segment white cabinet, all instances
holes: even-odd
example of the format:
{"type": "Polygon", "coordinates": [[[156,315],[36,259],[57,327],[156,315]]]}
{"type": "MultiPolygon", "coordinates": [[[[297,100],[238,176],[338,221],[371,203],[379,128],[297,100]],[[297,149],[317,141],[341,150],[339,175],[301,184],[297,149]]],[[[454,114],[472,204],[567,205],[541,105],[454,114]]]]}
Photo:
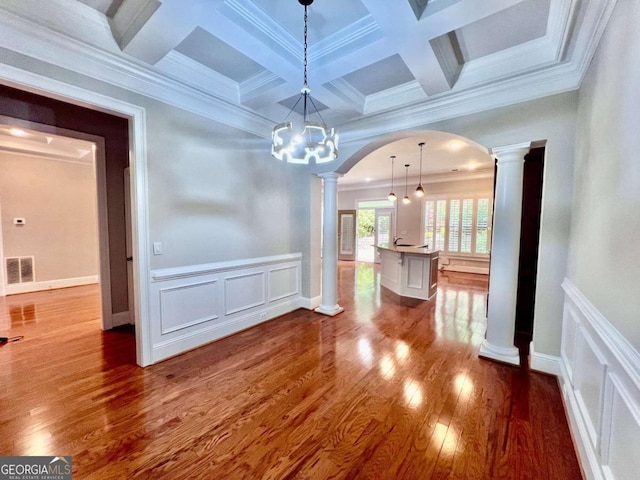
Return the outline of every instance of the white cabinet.
{"type": "Polygon", "coordinates": [[[381,261],[381,285],[401,296],[425,300],[429,299],[437,292],[437,279],[439,251],[415,247],[377,247],[381,261]]]}

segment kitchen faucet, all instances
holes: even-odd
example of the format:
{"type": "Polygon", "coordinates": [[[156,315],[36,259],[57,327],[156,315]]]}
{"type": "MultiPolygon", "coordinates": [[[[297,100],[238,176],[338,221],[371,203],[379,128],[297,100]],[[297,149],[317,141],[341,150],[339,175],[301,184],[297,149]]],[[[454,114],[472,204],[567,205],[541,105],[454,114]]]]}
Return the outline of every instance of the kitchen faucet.
{"type": "Polygon", "coordinates": [[[403,238],[404,237],[394,237],[394,241],[393,242],[394,246],[397,246],[397,242],[403,238]]]}

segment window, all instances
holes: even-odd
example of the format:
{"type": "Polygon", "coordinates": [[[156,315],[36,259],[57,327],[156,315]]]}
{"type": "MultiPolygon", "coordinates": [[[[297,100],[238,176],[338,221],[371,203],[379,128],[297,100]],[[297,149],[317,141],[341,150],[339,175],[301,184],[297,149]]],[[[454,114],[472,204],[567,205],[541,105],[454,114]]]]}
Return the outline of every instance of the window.
{"type": "Polygon", "coordinates": [[[491,201],[489,195],[458,198],[426,199],[424,205],[424,243],[435,249],[452,253],[459,253],[474,256],[488,255],[490,241],[489,234],[491,201]]]}

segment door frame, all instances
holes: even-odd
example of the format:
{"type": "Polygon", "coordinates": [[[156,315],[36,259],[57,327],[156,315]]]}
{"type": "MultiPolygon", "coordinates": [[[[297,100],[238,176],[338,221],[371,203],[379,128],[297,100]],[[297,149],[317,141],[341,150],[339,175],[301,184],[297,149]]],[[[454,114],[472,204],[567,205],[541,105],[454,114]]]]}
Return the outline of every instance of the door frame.
{"type": "Polygon", "coordinates": [[[0,81],[5,85],[81,106],[117,115],[129,119],[129,144],[131,175],[132,240],[134,257],[133,267],[136,338],[136,363],[143,367],[154,363],[151,335],[149,305],[150,282],[149,278],[150,264],[149,257],[147,167],[146,110],[142,107],[96,93],[89,90],[62,82],[8,65],[4,65],[0,72],[0,81]]]}
{"type": "Polygon", "coordinates": [[[6,295],[5,286],[5,265],[3,247],[3,243],[2,220],[2,204],[0,198],[0,264],[1,262],[0,269],[0,297],[4,297],[6,295]]]}
{"type": "Polygon", "coordinates": [[[338,260],[355,261],[357,258],[357,210],[347,209],[345,210],[338,210],[338,260]],[[352,246],[353,250],[351,255],[343,254],[341,249],[342,241],[342,217],[345,215],[351,215],[353,219],[352,227],[353,229],[352,242],[352,246]]]}
{"type": "MultiPolygon", "coordinates": [[[[389,229],[390,243],[393,243],[393,239],[395,235],[394,223],[395,211],[393,208],[375,208],[375,222],[374,239],[374,243],[375,247],[377,247],[379,243],[378,230],[378,216],[389,215],[389,229]]],[[[377,248],[376,248],[374,254],[374,263],[380,263],[379,254],[377,248]]]]}

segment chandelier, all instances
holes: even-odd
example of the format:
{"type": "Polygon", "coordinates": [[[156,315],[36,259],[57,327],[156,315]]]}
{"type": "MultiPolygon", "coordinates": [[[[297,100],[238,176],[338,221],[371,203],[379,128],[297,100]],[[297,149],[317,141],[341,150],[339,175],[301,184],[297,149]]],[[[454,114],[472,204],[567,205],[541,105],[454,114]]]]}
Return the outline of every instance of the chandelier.
{"type": "Polygon", "coordinates": [[[333,128],[329,129],[322,118],[310,94],[307,76],[308,22],[307,7],[312,4],[314,0],[298,0],[304,7],[304,80],[300,96],[283,122],[278,124],[273,128],[272,137],[272,156],[277,159],[296,164],[325,163],[336,159],[338,155],[338,135],[333,128]],[[301,101],[303,109],[303,122],[301,128],[295,129],[293,123],[287,120],[301,101]],[[320,121],[310,121],[310,109],[314,110],[320,121]]]}

